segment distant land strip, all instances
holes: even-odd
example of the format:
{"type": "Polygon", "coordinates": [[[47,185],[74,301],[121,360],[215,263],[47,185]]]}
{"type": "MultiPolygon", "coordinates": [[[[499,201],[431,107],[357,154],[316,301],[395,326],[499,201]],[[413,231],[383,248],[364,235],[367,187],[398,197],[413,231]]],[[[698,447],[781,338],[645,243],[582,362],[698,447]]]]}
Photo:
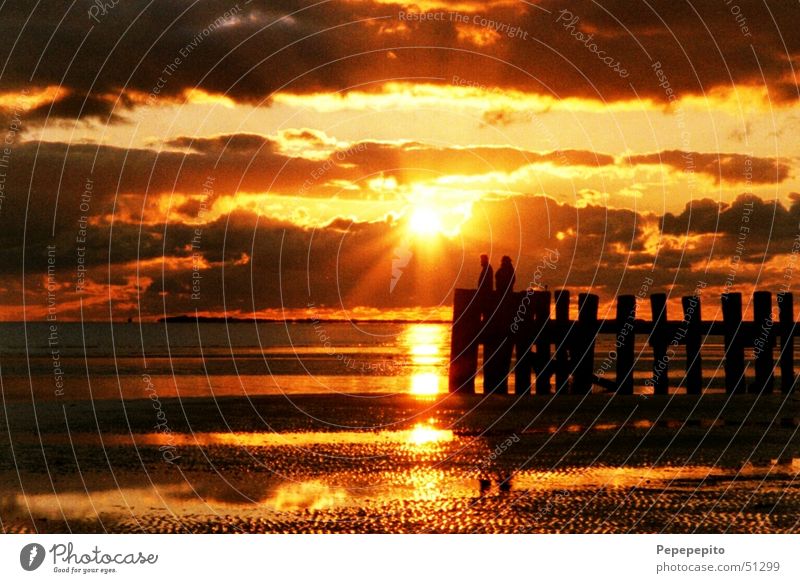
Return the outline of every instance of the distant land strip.
{"type": "Polygon", "coordinates": [[[354,318],[260,318],[222,317],[215,317],[184,315],[178,315],[159,318],[157,323],[255,323],[306,323],[310,324],[321,321],[328,323],[349,323],[353,322],[366,323],[386,323],[409,324],[427,323],[444,324],[450,323],[451,319],[404,319],[354,318]]]}

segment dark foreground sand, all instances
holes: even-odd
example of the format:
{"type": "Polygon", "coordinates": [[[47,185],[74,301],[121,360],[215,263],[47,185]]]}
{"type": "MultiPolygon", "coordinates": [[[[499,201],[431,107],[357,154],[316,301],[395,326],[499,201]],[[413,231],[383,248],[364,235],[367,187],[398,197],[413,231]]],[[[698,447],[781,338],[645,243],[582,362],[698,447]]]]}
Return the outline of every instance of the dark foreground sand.
{"type": "Polygon", "coordinates": [[[795,532],[800,530],[798,403],[797,398],[710,395],[699,399],[691,397],[491,397],[444,396],[427,402],[408,396],[341,396],[204,399],[37,403],[5,403],[0,434],[0,516],[4,532],[499,532],[795,532]]]}

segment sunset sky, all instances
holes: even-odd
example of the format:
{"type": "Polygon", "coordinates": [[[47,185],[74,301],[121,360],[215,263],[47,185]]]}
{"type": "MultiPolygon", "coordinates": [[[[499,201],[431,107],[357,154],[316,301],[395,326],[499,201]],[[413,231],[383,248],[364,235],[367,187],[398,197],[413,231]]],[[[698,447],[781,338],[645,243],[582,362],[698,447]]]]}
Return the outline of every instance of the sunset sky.
{"type": "MultiPolygon", "coordinates": [[[[541,284],[597,293],[605,300],[619,293],[636,293],[648,277],[676,299],[707,282],[707,292],[798,289],[795,239],[800,233],[798,86],[794,66],[800,57],[800,9],[796,4],[736,0],[559,2],[548,0],[437,0],[405,4],[386,0],[284,1],[185,0],[101,2],[77,1],[71,4],[15,2],[0,7],[0,139],[5,150],[0,153],[0,309],[3,320],[43,319],[54,305],[60,319],[150,319],[177,314],[287,316],[448,316],[453,287],[473,287],[479,271],[478,254],[488,252],[495,266],[508,254],[517,268],[517,287],[525,288],[543,259],[557,252],[555,269],[546,268],[541,284]]],[[[708,303],[703,315],[712,318],[717,304],[708,303]]]]}

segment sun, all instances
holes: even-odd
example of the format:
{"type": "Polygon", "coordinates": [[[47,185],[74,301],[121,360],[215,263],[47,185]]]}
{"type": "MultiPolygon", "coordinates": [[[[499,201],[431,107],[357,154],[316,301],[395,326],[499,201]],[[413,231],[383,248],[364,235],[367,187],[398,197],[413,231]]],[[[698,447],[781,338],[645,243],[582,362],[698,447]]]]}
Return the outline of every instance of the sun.
{"type": "Polygon", "coordinates": [[[441,215],[438,211],[431,207],[419,207],[414,210],[409,219],[409,228],[414,234],[422,236],[434,236],[442,233],[444,228],[441,215]]]}

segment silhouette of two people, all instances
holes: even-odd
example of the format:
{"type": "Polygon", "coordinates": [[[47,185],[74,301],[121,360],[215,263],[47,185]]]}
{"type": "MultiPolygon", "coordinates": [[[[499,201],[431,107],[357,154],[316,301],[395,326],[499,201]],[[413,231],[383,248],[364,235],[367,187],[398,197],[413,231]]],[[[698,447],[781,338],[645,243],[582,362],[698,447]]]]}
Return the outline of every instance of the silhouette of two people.
{"type": "Polygon", "coordinates": [[[501,266],[497,271],[495,276],[496,280],[496,290],[499,297],[502,298],[514,291],[513,290],[514,284],[516,280],[515,271],[510,256],[503,256],[501,260],[501,266]]]}
{"type": "MultiPolygon", "coordinates": [[[[508,334],[511,321],[510,316],[514,309],[511,295],[516,280],[515,271],[509,256],[503,256],[495,277],[496,288],[492,290],[492,269],[487,254],[480,256],[482,267],[478,283],[477,299],[481,314],[483,327],[481,335],[484,346],[484,393],[508,392],[507,378],[511,355],[514,345],[508,334]],[[494,320],[494,325],[489,325],[490,320],[494,320]]],[[[509,480],[503,479],[501,483],[506,484],[509,480]]]]}
{"type": "Polygon", "coordinates": [[[515,271],[509,256],[502,256],[501,265],[495,275],[487,254],[480,254],[481,271],[478,280],[477,297],[482,317],[487,318],[492,311],[494,305],[512,291],[516,280],[515,271]]]}

